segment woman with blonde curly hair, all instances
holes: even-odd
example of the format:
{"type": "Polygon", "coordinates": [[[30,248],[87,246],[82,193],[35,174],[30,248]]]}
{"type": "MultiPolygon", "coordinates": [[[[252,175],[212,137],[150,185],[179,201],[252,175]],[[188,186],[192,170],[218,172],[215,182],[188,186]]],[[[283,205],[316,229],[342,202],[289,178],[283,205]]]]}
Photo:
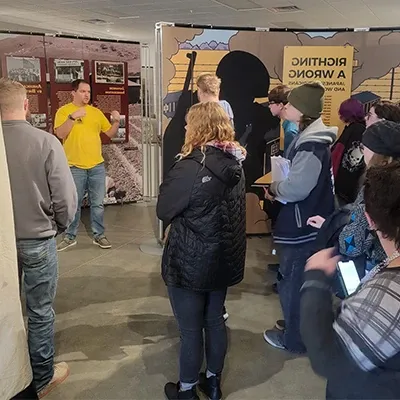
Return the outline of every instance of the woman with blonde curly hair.
{"type": "Polygon", "coordinates": [[[246,155],[245,150],[234,141],[234,131],[228,116],[217,102],[205,102],[192,106],[187,115],[186,137],[180,156],[161,186],[157,207],[157,215],[166,225],[171,225],[162,260],[162,275],[167,287],[172,308],[180,330],[180,379],[178,383],[168,383],[165,387],[165,393],[168,399],[198,399],[196,384],[212,400],[222,399],[220,381],[227,349],[227,335],[223,315],[223,309],[228,287],[238,284],[243,279],[246,247],[245,222],[245,183],[242,165],[246,155]],[[203,339],[203,329],[205,334],[206,372],[199,375],[204,356],[203,339]]]}

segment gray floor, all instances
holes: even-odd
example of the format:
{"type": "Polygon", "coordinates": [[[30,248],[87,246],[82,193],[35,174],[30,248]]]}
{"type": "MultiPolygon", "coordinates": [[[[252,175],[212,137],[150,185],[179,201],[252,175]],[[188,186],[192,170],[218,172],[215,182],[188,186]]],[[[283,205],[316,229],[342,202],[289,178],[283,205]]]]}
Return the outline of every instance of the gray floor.
{"type": "MultiPolygon", "coordinates": [[[[107,207],[106,212],[107,236],[113,244],[113,250],[102,250],[93,245],[82,225],[78,245],[72,249],[60,254],[60,276],[56,304],[56,342],[57,360],[68,362],[71,368],[71,377],[51,394],[48,399],[112,400],[133,399],[148,400],[163,399],[163,385],[170,380],[176,380],[178,371],[177,358],[179,337],[160,274],[160,257],[143,254],[139,248],[140,244],[154,237],[154,208],[139,204],[107,207]]],[[[270,255],[270,240],[266,238],[250,238],[248,242],[248,248],[245,280],[238,286],[231,289],[228,296],[227,306],[231,316],[228,322],[229,348],[224,375],[223,390],[226,399],[320,399],[324,397],[324,381],[314,375],[306,358],[295,358],[268,346],[261,336],[265,328],[271,327],[280,316],[279,298],[269,290],[274,276],[266,270],[266,263],[273,261],[270,255]]]]}

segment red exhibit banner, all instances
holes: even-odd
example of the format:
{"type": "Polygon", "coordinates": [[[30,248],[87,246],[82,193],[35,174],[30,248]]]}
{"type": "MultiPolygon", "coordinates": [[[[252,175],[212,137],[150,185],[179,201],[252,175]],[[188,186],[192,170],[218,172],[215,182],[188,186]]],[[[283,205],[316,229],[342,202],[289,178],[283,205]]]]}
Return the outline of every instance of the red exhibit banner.
{"type": "Polygon", "coordinates": [[[48,103],[46,77],[46,65],[45,58],[3,56],[2,63],[2,70],[4,76],[19,82],[24,85],[27,91],[27,96],[29,103],[29,108],[30,116],[28,116],[32,125],[40,129],[48,130],[49,121],[48,120],[48,103]]]}
{"type": "Polygon", "coordinates": [[[72,92],[71,83],[77,79],[83,79],[89,82],[89,60],[59,59],[49,58],[48,63],[50,79],[50,97],[52,121],[54,121],[55,115],[58,109],[64,105],[70,103],[72,100],[71,90],[72,92]]]}
{"type": "Polygon", "coordinates": [[[92,93],[93,105],[97,107],[109,118],[112,111],[118,111],[121,116],[120,124],[117,135],[112,139],[108,138],[106,135],[102,134],[102,140],[104,144],[111,143],[121,143],[129,141],[129,123],[128,116],[129,110],[128,87],[128,83],[127,62],[92,61],[92,93]]]}

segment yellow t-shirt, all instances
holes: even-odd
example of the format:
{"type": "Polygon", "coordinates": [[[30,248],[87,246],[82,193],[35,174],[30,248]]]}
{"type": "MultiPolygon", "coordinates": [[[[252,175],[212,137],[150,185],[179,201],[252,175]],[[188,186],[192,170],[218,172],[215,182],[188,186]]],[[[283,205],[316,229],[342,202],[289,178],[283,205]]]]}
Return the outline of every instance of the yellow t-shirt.
{"type": "MultiPolygon", "coordinates": [[[[102,154],[102,146],[100,133],[108,131],[112,126],[101,110],[87,104],[85,107],[86,112],[86,116],[74,122],[73,128],[63,143],[64,148],[69,165],[84,169],[89,169],[94,167],[104,161],[102,154]]],[[[71,103],[69,103],[60,108],[56,113],[54,126],[55,130],[68,120],[68,116],[80,108],[71,103]]]]}

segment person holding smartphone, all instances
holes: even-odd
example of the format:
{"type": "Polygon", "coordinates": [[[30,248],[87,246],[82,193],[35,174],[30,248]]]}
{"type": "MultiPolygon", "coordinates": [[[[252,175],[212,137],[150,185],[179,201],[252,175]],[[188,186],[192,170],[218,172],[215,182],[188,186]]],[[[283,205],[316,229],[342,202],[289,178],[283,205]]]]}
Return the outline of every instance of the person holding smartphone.
{"type": "MultiPolygon", "coordinates": [[[[386,256],[385,252],[373,231],[370,230],[368,222],[365,216],[364,194],[364,190],[362,187],[356,201],[349,209],[349,216],[347,222],[340,227],[336,236],[337,244],[340,254],[354,260],[363,258],[365,267],[367,270],[384,260],[386,256]]],[[[362,140],[362,145],[365,162],[368,168],[380,165],[386,165],[400,158],[400,124],[392,121],[383,120],[375,123],[368,127],[364,133],[362,140]]],[[[313,216],[306,222],[310,225],[321,230],[319,236],[326,236],[326,231],[330,231],[333,225],[332,216],[327,219],[317,216],[313,216]]]]}
{"type": "Polygon", "coordinates": [[[323,250],[310,258],[306,266],[305,281],[301,291],[301,333],[314,371],[327,379],[326,399],[400,399],[400,326],[399,322],[400,304],[400,161],[395,161],[389,164],[371,167],[367,173],[365,185],[365,201],[366,217],[370,226],[376,233],[387,255],[386,259],[371,270],[361,282],[355,293],[342,302],[338,315],[334,315],[331,292],[332,277],[336,272],[340,258],[334,249],[323,250]]]}

